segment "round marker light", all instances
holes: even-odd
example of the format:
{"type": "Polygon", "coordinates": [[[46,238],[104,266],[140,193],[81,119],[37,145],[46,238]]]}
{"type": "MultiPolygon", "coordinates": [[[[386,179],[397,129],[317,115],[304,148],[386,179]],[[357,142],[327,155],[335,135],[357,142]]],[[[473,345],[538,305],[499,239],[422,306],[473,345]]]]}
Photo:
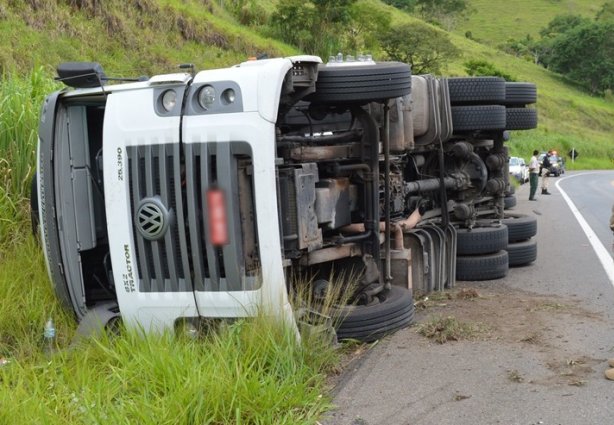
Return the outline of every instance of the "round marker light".
{"type": "Polygon", "coordinates": [[[200,106],[206,110],[212,106],[215,101],[216,93],[215,89],[211,86],[208,85],[201,88],[198,94],[198,102],[200,106]]]}
{"type": "Polygon", "coordinates": [[[228,105],[234,103],[236,98],[235,90],[231,89],[226,89],[222,94],[221,98],[224,104],[228,105]]]}
{"type": "Polygon", "coordinates": [[[163,93],[162,98],[162,105],[165,111],[168,112],[172,110],[175,106],[176,105],[177,95],[175,91],[173,90],[168,90],[163,93]]]}

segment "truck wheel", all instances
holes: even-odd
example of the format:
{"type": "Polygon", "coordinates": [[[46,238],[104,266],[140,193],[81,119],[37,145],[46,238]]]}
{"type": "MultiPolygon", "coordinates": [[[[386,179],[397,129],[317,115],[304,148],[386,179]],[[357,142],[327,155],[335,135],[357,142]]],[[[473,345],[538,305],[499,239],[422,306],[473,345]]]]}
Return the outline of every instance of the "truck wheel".
{"type": "Polygon", "coordinates": [[[508,227],[508,241],[511,243],[527,240],[536,235],[537,231],[537,221],[535,217],[516,213],[505,213],[505,217],[500,221],[508,227]]]}
{"type": "Polygon", "coordinates": [[[506,276],[509,269],[508,256],[507,251],[503,250],[492,254],[473,256],[457,256],[456,269],[456,279],[466,281],[475,281],[499,279],[506,276]]]}
{"type": "Polygon", "coordinates": [[[454,132],[465,131],[490,130],[505,130],[506,126],[506,114],[505,107],[500,105],[478,105],[476,106],[455,106],[451,107],[452,112],[453,128],[454,132]]]}
{"type": "Polygon", "coordinates": [[[527,265],[535,261],[537,257],[537,245],[535,240],[531,239],[526,241],[520,242],[510,243],[506,249],[508,253],[509,263],[509,267],[514,267],[527,265]]]}
{"type": "Polygon", "coordinates": [[[516,206],[517,204],[517,200],[516,196],[512,195],[504,197],[504,209],[510,209],[516,206]]]}
{"type": "Polygon", "coordinates": [[[31,183],[30,202],[31,212],[30,210],[32,231],[34,236],[37,237],[39,233],[39,215],[38,196],[37,173],[35,173],[33,177],[31,183]]]}
{"type": "Polygon", "coordinates": [[[332,66],[320,65],[316,85],[316,91],[305,98],[310,101],[321,103],[339,103],[360,104],[385,100],[405,96],[411,92],[411,71],[409,65],[398,62],[383,62],[372,65],[342,66],[332,66]]]}
{"type": "Polygon", "coordinates": [[[450,101],[452,105],[498,104],[502,104],[505,100],[506,91],[504,79],[497,77],[462,77],[460,78],[452,78],[448,79],[448,84],[450,95],[450,101]]]}
{"type": "Polygon", "coordinates": [[[413,321],[414,313],[413,297],[409,290],[393,285],[390,290],[378,295],[371,304],[363,306],[359,305],[334,308],[329,314],[334,318],[338,339],[354,339],[365,342],[373,341],[404,327],[408,325],[413,321]]]}
{"type": "Polygon", "coordinates": [[[465,229],[463,228],[457,229],[457,255],[468,255],[487,254],[503,250],[507,247],[508,241],[508,231],[506,225],[502,225],[497,227],[478,227],[471,229],[465,229]]]}
{"type": "Polygon", "coordinates": [[[538,120],[537,117],[537,109],[521,108],[506,108],[506,130],[524,130],[536,128],[538,120]]]}
{"type": "Polygon", "coordinates": [[[505,82],[505,98],[504,105],[513,106],[522,106],[535,103],[537,100],[537,94],[536,85],[532,83],[520,82],[505,82]]]}

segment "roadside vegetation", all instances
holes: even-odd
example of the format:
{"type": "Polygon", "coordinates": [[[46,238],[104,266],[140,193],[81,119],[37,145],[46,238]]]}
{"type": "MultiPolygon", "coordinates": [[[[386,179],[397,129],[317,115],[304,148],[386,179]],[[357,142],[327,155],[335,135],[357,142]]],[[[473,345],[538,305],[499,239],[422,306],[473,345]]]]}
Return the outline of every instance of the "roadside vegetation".
{"type": "MultiPolygon", "coordinates": [[[[567,169],[614,168],[614,101],[611,95],[591,95],[581,86],[532,62],[495,49],[510,37],[522,38],[511,18],[507,1],[471,0],[461,19],[445,20],[455,32],[451,33],[418,19],[426,3],[409,13],[405,2],[365,0],[337,2],[226,0],[221,1],[173,0],[108,1],[104,3],[92,0],[22,1],[0,0],[0,35],[8,47],[0,52],[0,271],[0,306],[0,423],[137,423],[290,424],[311,423],[330,406],[324,377],[337,363],[335,352],[315,339],[299,343],[281,328],[264,320],[238,321],[199,341],[167,334],[146,337],[138,332],[124,332],[120,337],[101,337],[69,349],[75,330],[74,320],[57,302],[47,276],[40,248],[31,234],[29,208],[30,184],[34,171],[39,111],[45,95],[60,86],[52,79],[54,65],[64,61],[99,61],[112,76],[132,76],[175,71],[178,63],[194,63],[197,70],[235,64],[251,56],[320,53],[325,60],[339,51],[352,54],[373,53],[376,59],[389,58],[413,62],[416,71],[454,75],[506,73],[510,80],[536,82],[538,89],[539,129],[514,133],[508,145],[511,155],[528,157],[533,150],[557,149],[564,155],[573,147],[581,154],[574,164],[567,160],[567,169]],[[44,322],[51,316],[57,327],[59,351],[50,356],[43,352],[42,337],[44,322]],[[384,34],[400,34],[399,30],[422,36],[429,33],[430,52],[443,52],[434,58],[411,46],[422,47],[427,40],[402,38],[394,45],[382,43],[384,34]],[[296,39],[282,37],[290,28],[302,29],[307,21],[310,30],[296,39]],[[486,15],[497,13],[499,24],[488,31],[486,15]],[[333,3],[343,6],[339,9],[322,9],[333,3]],[[466,23],[475,22],[468,37],[466,23]],[[405,48],[402,58],[395,48],[405,48]]],[[[450,318],[439,318],[423,328],[430,337],[448,340],[477,333],[450,318]]],[[[531,1],[547,12],[532,15],[540,22],[530,27],[534,37],[558,12],[556,1],[531,1]]],[[[591,2],[575,0],[581,14],[590,18],[597,13],[591,2]]],[[[431,10],[428,21],[444,20],[431,10]]]]}

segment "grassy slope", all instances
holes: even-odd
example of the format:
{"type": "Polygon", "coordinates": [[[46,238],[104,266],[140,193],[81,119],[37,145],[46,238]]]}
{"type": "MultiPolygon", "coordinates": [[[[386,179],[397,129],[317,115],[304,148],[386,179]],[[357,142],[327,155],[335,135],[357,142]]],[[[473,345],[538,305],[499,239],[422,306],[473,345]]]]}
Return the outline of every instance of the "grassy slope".
{"type": "Polygon", "coordinates": [[[514,0],[510,1],[492,0],[467,0],[474,12],[469,15],[467,20],[459,24],[455,32],[464,35],[466,31],[470,31],[475,39],[487,44],[495,46],[506,41],[511,38],[518,39],[523,38],[528,34],[535,37],[539,35],[539,30],[547,25],[555,15],[571,14],[580,15],[593,18],[601,6],[602,1],[586,0],[514,0]]]}
{"type": "MultiPolygon", "coordinates": [[[[264,53],[274,56],[291,54],[295,49],[275,40],[265,38],[246,28],[236,25],[224,11],[219,9],[218,2],[207,2],[192,0],[141,0],[137,2],[124,2],[120,0],[108,0],[103,8],[92,6],[80,10],[70,7],[67,0],[55,2],[42,2],[35,0],[20,2],[0,0],[0,33],[5,45],[0,51],[0,66],[7,70],[29,69],[37,65],[43,65],[51,71],[58,63],[66,61],[96,61],[101,63],[109,74],[125,76],[166,72],[173,72],[177,64],[189,62],[195,64],[198,69],[225,66],[242,61],[248,56],[264,53]],[[141,9],[124,5],[135,3],[143,5],[141,9]],[[28,7],[30,3],[42,4],[36,8],[28,7]]],[[[83,0],[85,4],[94,3],[83,0]]]]}
{"type": "MultiPolygon", "coordinates": [[[[258,34],[255,30],[239,26],[218,1],[140,0],[142,12],[128,8],[119,0],[110,0],[105,11],[94,8],[78,11],[65,4],[30,0],[17,7],[9,7],[9,0],[0,0],[0,13],[6,17],[0,20],[0,37],[9,41],[10,48],[0,50],[0,65],[10,68],[15,63],[19,69],[29,69],[38,64],[50,70],[59,62],[70,60],[94,60],[102,63],[109,74],[128,76],[172,71],[178,63],[195,62],[197,69],[225,66],[242,61],[245,57],[267,52],[271,56],[293,54],[295,49],[258,34]],[[45,4],[33,11],[23,4],[45,4]]],[[[540,124],[538,131],[518,133],[517,143],[509,145],[514,154],[525,156],[532,150],[531,140],[537,140],[539,149],[554,148],[567,152],[574,145],[581,153],[581,160],[591,157],[601,160],[577,164],[581,167],[610,167],[614,152],[607,145],[614,128],[614,104],[588,96],[557,76],[531,64],[465,38],[464,31],[471,30],[474,37],[493,46],[511,37],[522,37],[527,33],[536,34],[554,15],[571,12],[593,17],[600,5],[589,0],[515,0],[512,8],[506,0],[470,0],[475,12],[452,35],[453,42],[463,50],[463,57],[449,66],[450,75],[464,75],[462,63],[469,59],[486,59],[520,80],[538,83],[540,124]]],[[[413,19],[375,0],[360,0],[380,5],[393,13],[393,22],[413,19]]],[[[259,2],[266,10],[271,10],[276,2],[272,0],[259,2]]]]}
{"type": "MultiPolygon", "coordinates": [[[[512,155],[529,158],[533,149],[543,150],[554,149],[566,153],[574,146],[580,153],[579,161],[572,165],[568,163],[569,168],[614,168],[614,144],[611,139],[614,132],[614,102],[591,96],[564,78],[532,63],[501,52],[492,46],[511,37],[524,36],[529,28],[536,33],[556,15],[562,13],[564,8],[576,10],[593,17],[598,7],[588,0],[565,1],[547,0],[514,0],[514,14],[508,13],[511,4],[505,0],[472,0],[471,4],[477,12],[470,17],[471,29],[474,37],[492,40],[491,46],[464,37],[464,30],[460,29],[450,34],[451,40],[463,52],[461,57],[449,64],[447,74],[451,76],[466,75],[463,63],[473,59],[485,60],[510,74],[518,81],[528,81],[536,83],[538,88],[538,100],[539,128],[532,131],[514,132],[508,146],[512,155]],[[502,22],[492,27],[480,27],[480,22],[502,22]],[[529,27],[522,27],[526,21],[529,27]]],[[[395,11],[392,22],[415,20],[411,17],[395,11]]]]}

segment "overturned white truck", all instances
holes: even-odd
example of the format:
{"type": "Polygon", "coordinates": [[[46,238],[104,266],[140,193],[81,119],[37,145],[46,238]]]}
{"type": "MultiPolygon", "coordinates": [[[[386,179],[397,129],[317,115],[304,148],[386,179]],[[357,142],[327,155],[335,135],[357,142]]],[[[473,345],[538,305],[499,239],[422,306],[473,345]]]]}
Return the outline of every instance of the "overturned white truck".
{"type": "Polygon", "coordinates": [[[509,83],[494,77],[448,79],[413,75],[403,63],[366,61],[323,64],[318,57],[300,56],[246,62],[230,68],[162,75],[133,81],[113,81],[96,63],[69,63],[58,66],[58,78],[70,87],[51,94],[44,103],[40,122],[37,176],[33,184],[33,220],[38,225],[52,283],[58,296],[80,322],[115,318],[150,329],[165,329],[185,320],[250,316],[262,310],[294,320],[288,294],[295,290],[291,277],[310,288],[316,300],[333,286],[341,283],[349,304],[335,307],[341,318],[337,325],[337,337],[373,340],[412,322],[414,313],[412,292],[424,293],[453,286],[456,279],[470,280],[493,279],[506,275],[509,265],[525,265],[535,260],[535,220],[504,211],[515,203],[508,181],[506,131],[534,128],[537,123],[536,110],[525,106],[537,100],[533,83],[509,83]],[[334,276],[355,276],[351,282],[334,276]]]}

